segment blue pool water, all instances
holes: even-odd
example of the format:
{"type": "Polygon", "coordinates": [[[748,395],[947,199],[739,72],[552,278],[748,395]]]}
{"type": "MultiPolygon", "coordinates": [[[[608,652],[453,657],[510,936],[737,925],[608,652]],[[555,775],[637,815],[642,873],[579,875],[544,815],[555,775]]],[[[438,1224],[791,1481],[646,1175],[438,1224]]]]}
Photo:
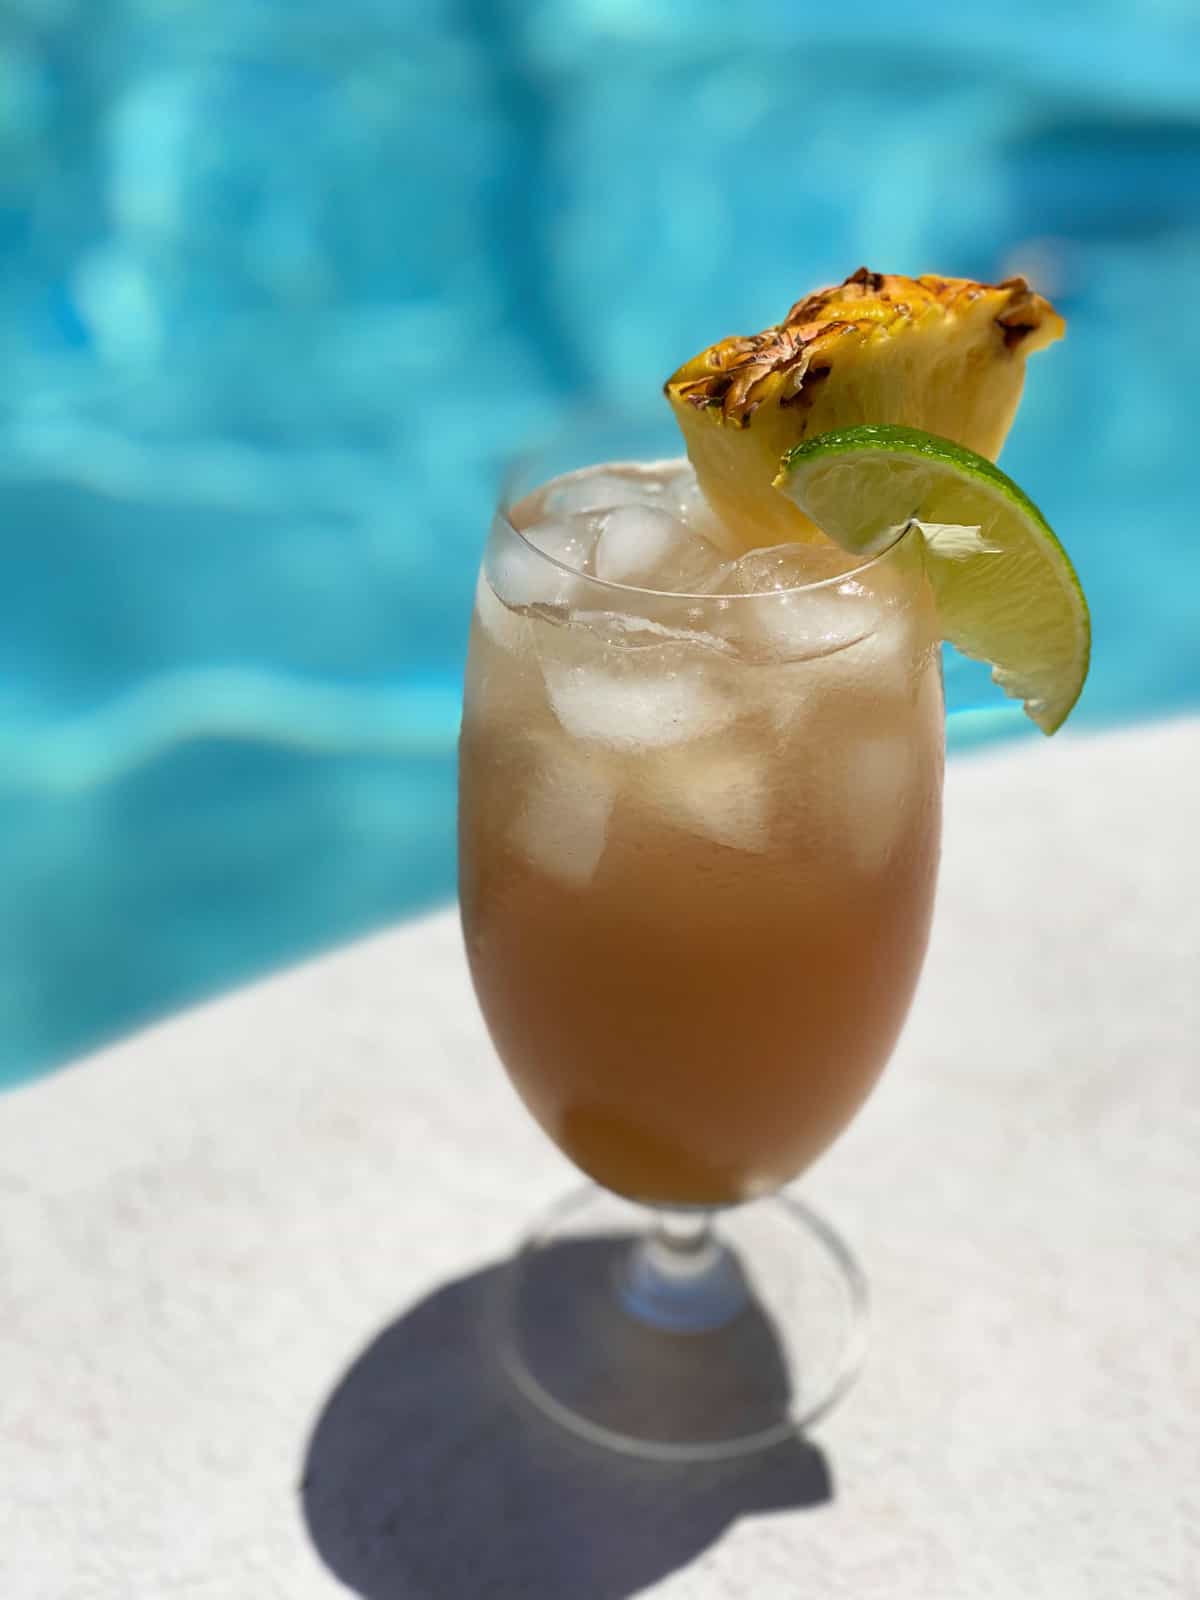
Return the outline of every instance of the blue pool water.
{"type": "MultiPolygon", "coordinates": [[[[1073,552],[1094,607],[1095,661],[1079,728],[1168,713],[1200,701],[1200,542],[1194,537],[1193,420],[1200,402],[1200,25],[1189,7],[926,4],[898,26],[895,6],[863,0],[849,22],[776,0],[338,0],[211,0],[196,8],[128,0],[0,0],[0,872],[0,1081],[17,1081],[149,1016],[452,893],[453,745],[466,614],[489,502],[504,457],[574,402],[650,403],[665,372],[718,335],[774,321],[803,290],[859,266],[1034,277],[1069,316],[1069,339],[1039,360],[1004,463],[1042,504],[1073,552]]],[[[952,668],[953,744],[1025,734],[1022,723],[975,668],[952,668]]]]}

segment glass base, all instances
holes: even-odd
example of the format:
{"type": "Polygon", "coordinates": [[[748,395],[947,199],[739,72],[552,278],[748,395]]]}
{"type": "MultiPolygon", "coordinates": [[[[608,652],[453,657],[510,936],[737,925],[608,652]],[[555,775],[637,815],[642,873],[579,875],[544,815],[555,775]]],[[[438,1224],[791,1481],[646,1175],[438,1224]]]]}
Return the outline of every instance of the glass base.
{"type": "Polygon", "coordinates": [[[855,1381],[865,1349],[867,1297],[863,1273],[834,1230],[801,1202],[782,1194],[719,1213],[710,1232],[703,1214],[651,1212],[590,1186],[556,1205],[526,1239],[503,1278],[500,1329],[505,1363],[524,1395],[559,1423],[592,1442],[653,1459],[698,1460],[737,1456],[774,1445],[826,1414],[855,1381]]]}

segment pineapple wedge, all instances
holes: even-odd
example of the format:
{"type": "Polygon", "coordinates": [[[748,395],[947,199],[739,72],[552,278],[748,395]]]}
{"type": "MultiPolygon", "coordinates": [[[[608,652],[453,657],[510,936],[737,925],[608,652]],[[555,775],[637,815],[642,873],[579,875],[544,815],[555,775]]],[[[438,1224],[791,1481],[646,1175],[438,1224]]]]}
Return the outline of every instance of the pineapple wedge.
{"type": "Polygon", "coordinates": [[[945,437],[994,460],[1001,448],[1020,400],[1026,356],[1063,336],[1064,320],[1019,277],[994,286],[930,274],[915,279],[860,269],[838,286],[818,291],[794,305],[783,322],[753,336],[725,338],[681,366],[664,385],[703,491],[739,549],[822,537],[813,524],[772,485],[784,452],[817,433],[861,423],[903,424],[945,437]]]}

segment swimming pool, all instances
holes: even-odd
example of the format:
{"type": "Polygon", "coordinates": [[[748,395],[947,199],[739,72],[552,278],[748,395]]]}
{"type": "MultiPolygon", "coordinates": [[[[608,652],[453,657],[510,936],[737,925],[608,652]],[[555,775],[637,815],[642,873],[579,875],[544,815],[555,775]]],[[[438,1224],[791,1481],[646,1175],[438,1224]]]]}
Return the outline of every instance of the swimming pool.
{"type": "MultiPolygon", "coordinates": [[[[453,892],[453,751],[465,618],[494,483],[507,452],[577,399],[619,405],[653,396],[665,372],[720,333],[773,320],[806,288],[858,266],[1033,277],[1069,316],[1069,339],[1040,359],[1004,461],[1065,536],[1093,603],[1096,657],[1077,726],[1153,716],[1200,699],[1200,544],[1192,538],[1191,438],[1200,372],[1200,26],[1178,13],[1096,5],[1088,14],[928,5],[893,38],[890,7],[857,6],[853,35],[777,2],[731,8],[717,0],[550,0],[525,6],[305,4],[284,12],[267,0],[215,0],[196,16],[122,0],[104,31],[86,27],[83,7],[22,0],[0,23],[0,497],[6,553],[0,617],[0,1081],[16,1081],[144,1018],[453,892]]],[[[972,667],[951,670],[952,744],[1024,735],[1022,722],[972,667]]]]}

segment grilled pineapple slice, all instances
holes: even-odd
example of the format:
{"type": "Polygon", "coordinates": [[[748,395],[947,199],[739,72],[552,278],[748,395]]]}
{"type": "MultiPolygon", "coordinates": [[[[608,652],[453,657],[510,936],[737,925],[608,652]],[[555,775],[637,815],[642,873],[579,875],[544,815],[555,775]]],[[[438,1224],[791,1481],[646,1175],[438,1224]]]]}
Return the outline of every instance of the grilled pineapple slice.
{"type": "Polygon", "coordinates": [[[784,452],[808,437],[858,423],[898,423],[943,436],[995,460],[1020,400],[1026,356],[1063,336],[1064,320],[1019,277],[994,286],[930,274],[916,279],[859,269],[839,286],[814,293],[794,305],[783,322],[753,336],[725,338],[681,366],[664,385],[703,491],[739,548],[821,538],[811,521],[771,486],[784,452]]]}

